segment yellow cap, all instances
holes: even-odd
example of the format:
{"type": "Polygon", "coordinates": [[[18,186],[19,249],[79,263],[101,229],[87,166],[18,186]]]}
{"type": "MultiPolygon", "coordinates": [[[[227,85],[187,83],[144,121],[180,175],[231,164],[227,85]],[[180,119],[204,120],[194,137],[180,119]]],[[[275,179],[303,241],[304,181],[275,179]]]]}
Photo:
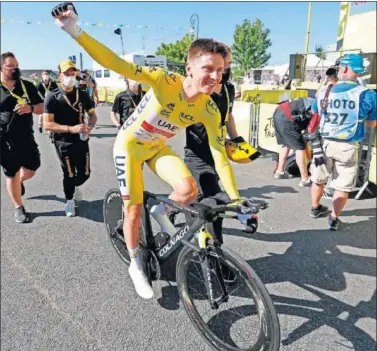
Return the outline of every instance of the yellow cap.
{"type": "Polygon", "coordinates": [[[64,60],[66,61],[62,61],[59,66],[60,66],[60,71],[62,72],[66,72],[68,69],[73,68],[76,70],[77,70],[76,66],[74,62],[69,60],[64,60]]]}

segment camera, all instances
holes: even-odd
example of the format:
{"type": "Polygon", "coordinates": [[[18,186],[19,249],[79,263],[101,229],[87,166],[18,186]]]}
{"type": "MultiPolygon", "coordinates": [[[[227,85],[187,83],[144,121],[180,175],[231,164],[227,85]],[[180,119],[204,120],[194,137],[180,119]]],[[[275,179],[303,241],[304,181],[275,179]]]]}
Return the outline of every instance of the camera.
{"type": "Polygon", "coordinates": [[[316,140],[319,136],[317,132],[314,133],[306,134],[303,135],[304,140],[307,141],[311,141],[309,142],[316,140]]]}

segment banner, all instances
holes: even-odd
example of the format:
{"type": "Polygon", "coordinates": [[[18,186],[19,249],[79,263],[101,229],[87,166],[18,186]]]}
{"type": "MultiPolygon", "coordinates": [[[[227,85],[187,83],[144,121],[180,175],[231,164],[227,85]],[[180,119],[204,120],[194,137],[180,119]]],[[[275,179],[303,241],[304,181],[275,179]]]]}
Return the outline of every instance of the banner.
{"type": "Polygon", "coordinates": [[[107,88],[107,90],[106,101],[112,103],[114,102],[115,98],[120,92],[124,91],[124,89],[120,88],[107,88]]]}
{"type": "Polygon", "coordinates": [[[336,51],[342,51],[344,42],[344,36],[345,32],[351,4],[350,2],[341,2],[340,7],[340,13],[338,29],[336,51]]]}
{"type": "Polygon", "coordinates": [[[281,150],[281,146],[278,145],[275,133],[275,129],[273,121],[273,115],[278,105],[276,104],[260,103],[260,112],[258,124],[258,146],[266,151],[277,152],[277,153],[281,150]]]}
{"type": "MultiPolygon", "coordinates": [[[[111,24],[100,22],[95,23],[85,22],[78,22],[78,25],[84,26],[88,26],[104,28],[123,28],[146,29],[150,29],[154,31],[157,30],[168,30],[183,31],[191,33],[193,32],[192,26],[184,27],[168,27],[151,24],[144,24],[140,25],[127,23],[115,24],[111,24]]],[[[52,21],[48,21],[44,22],[37,20],[19,20],[12,18],[1,18],[1,23],[19,24],[32,25],[46,25],[57,24],[57,22],[52,21]]]]}
{"type": "Polygon", "coordinates": [[[351,3],[350,14],[350,16],[371,11],[376,11],[376,2],[358,1],[356,1],[351,3]]]}
{"type": "Polygon", "coordinates": [[[245,90],[242,94],[242,101],[249,102],[253,102],[258,99],[260,102],[265,103],[276,104],[289,99],[303,98],[308,96],[308,92],[305,90],[245,90]]]}
{"type": "Polygon", "coordinates": [[[107,89],[104,87],[97,87],[99,101],[102,102],[106,102],[107,100],[107,89]]]}

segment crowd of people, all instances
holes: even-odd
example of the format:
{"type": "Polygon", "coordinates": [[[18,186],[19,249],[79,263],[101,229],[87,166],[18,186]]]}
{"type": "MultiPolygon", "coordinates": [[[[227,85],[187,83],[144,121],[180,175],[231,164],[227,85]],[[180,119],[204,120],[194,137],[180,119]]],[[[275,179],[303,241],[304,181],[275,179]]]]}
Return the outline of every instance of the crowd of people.
{"type": "MultiPolygon", "coordinates": [[[[59,25],[101,65],[125,76],[125,90],[116,97],[109,118],[119,130],[114,144],[113,157],[117,180],[124,204],[123,232],[131,260],[129,272],[137,293],[146,300],[154,295],[145,273],[139,247],[139,230],[143,197],[143,168],[145,164],[172,187],[171,199],[184,205],[222,192],[219,181],[234,204],[242,203],[230,160],[246,164],[259,157],[260,153],[239,136],[232,114],[232,108],[236,93],[231,82],[231,51],[226,45],[211,39],[196,39],[188,50],[185,76],[152,67],[142,67],[123,60],[80,28],[76,10],[70,2],[54,7],[53,14],[59,25]],[[165,142],[183,129],[187,129],[184,162],[165,142]],[[139,83],[149,84],[150,88],[144,95],[139,83]]],[[[40,155],[33,133],[33,114],[42,115],[41,127],[51,133],[63,173],[63,187],[66,199],[65,212],[68,217],[75,216],[75,207],[82,197],[80,186],[90,178],[90,157],[88,137],[97,122],[95,106],[98,99],[95,82],[87,72],[80,72],[72,61],[62,61],[59,65],[60,87],[54,86],[48,71],[43,72],[42,81],[37,87],[21,78],[16,56],[9,52],[1,55],[1,162],[6,178],[8,192],[14,204],[16,222],[26,222],[30,220],[22,201],[26,180],[34,176],[40,165],[40,155]]],[[[376,125],[376,92],[358,85],[357,77],[363,68],[361,55],[351,54],[342,57],[331,76],[340,80],[319,90],[317,99],[298,99],[280,104],[274,115],[277,140],[283,147],[275,179],[284,179],[290,176],[284,172],[284,163],[290,149],[294,149],[301,174],[300,186],[312,188],[312,207],[309,214],[316,219],[330,210],[319,203],[330,174],[335,191],[332,210],[328,217],[330,230],[338,230],[340,214],[355,183],[357,162],[357,144],[365,138],[364,121],[372,127],[376,125]],[[310,179],[306,165],[307,149],[306,140],[312,142],[313,158],[310,179]]],[[[220,220],[209,229],[215,239],[222,243],[220,220]]],[[[174,223],[176,213],[171,207],[160,204],[160,210],[174,223]]]]}

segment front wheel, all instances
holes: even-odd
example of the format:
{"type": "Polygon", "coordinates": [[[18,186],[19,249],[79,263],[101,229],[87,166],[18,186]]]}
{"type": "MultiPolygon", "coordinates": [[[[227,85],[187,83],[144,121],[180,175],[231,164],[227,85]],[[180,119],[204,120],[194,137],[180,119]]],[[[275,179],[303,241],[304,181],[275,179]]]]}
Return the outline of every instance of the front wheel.
{"type": "Polygon", "coordinates": [[[263,283],[250,266],[238,255],[226,247],[216,248],[209,246],[209,265],[210,269],[207,273],[207,278],[210,277],[209,289],[218,302],[217,307],[210,307],[207,290],[204,280],[202,268],[198,254],[186,246],[178,256],[176,277],[178,289],[182,303],[192,323],[203,338],[214,350],[235,351],[239,350],[258,351],[278,351],[280,347],[280,328],[278,318],[271,298],[263,283]],[[228,279],[224,272],[233,272],[233,279],[228,279]],[[221,280],[225,283],[227,297],[223,297],[224,293],[221,280]],[[218,277],[218,263],[222,269],[222,277],[218,277]]]}

